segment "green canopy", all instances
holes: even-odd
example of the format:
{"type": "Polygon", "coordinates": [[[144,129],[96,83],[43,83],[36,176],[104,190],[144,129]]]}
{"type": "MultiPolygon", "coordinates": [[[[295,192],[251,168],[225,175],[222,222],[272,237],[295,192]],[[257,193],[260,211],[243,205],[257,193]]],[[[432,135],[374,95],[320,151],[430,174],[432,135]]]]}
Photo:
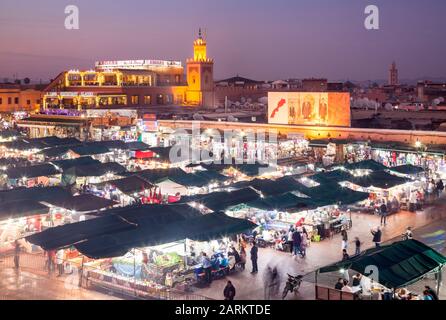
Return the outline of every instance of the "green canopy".
{"type": "Polygon", "coordinates": [[[257,199],[253,201],[246,203],[246,205],[263,210],[269,210],[271,211],[276,210],[299,209],[310,209],[316,207],[316,206],[310,198],[305,198],[299,197],[291,193],[283,193],[285,194],[271,196],[269,197],[257,199]]]}
{"type": "Polygon", "coordinates": [[[430,247],[416,240],[408,240],[398,242],[378,248],[374,248],[367,250],[361,254],[345,261],[342,261],[319,269],[319,273],[324,273],[337,271],[341,269],[350,269],[363,274],[367,274],[366,269],[371,266],[376,266],[379,271],[379,283],[386,287],[395,289],[409,285],[417,281],[425,275],[429,273],[438,271],[446,262],[446,257],[445,257],[430,247]]]}
{"type": "Polygon", "coordinates": [[[374,171],[387,169],[387,167],[382,164],[377,162],[373,160],[365,160],[358,162],[352,163],[345,165],[345,168],[349,170],[355,170],[359,169],[366,170],[370,170],[374,171]]]}
{"type": "Polygon", "coordinates": [[[392,171],[402,174],[411,175],[418,174],[422,172],[424,172],[424,170],[423,168],[418,166],[414,166],[410,164],[405,164],[407,165],[402,165],[391,168],[389,169],[392,171]]]}

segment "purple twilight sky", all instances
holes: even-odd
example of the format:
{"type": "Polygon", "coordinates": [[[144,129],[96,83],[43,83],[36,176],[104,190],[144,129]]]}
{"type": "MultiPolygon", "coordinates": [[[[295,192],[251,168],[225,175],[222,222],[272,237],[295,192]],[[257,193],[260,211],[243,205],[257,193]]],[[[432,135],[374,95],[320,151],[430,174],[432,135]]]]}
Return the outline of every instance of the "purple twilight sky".
{"type": "Polygon", "coordinates": [[[183,61],[192,54],[192,43],[200,26],[205,29],[208,46],[208,55],[215,59],[215,78],[219,79],[237,74],[252,78],[273,80],[281,78],[327,77],[332,80],[343,79],[361,80],[376,79],[386,79],[388,67],[393,60],[397,61],[401,78],[441,77],[446,76],[446,43],[443,38],[446,27],[446,0],[203,0],[130,0],[122,1],[100,0],[0,0],[0,81],[15,74],[20,78],[28,76],[34,80],[54,78],[61,71],[72,68],[83,69],[92,68],[95,60],[128,59],[170,59],[183,61]],[[370,4],[378,5],[380,12],[380,30],[370,32],[364,28],[364,8],[370,4]],[[78,5],[80,12],[80,30],[66,30],[64,26],[64,7],[70,4],[78,5]]]}

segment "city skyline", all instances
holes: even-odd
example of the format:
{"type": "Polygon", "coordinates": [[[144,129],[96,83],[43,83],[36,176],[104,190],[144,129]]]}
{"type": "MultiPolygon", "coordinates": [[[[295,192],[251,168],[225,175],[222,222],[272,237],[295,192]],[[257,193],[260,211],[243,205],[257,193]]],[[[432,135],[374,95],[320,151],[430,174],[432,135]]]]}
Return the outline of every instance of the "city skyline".
{"type": "Polygon", "coordinates": [[[0,5],[0,41],[5,44],[0,51],[0,77],[9,79],[29,77],[35,81],[55,78],[61,71],[73,68],[90,69],[96,60],[135,59],[164,59],[184,61],[193,54],[189,43],[196,37],[199,27],[203,27],[208,43],[209,56],[215,59],[215,80],[237,75],[262,80],[315,77],[325,77],[332,80],[351,80],[360,81],[386,79],[389,65],[395,60],[400,71],[400,79],[420,79],[426,77],[445,77],[446,66],[441,60],[446,53],[446,45],[439,40],[446,24],[441,15],[446,4],[431,0],[426,2],[397,0],[390,3],[380,0],[373,1],[380,11],[380,30],[368,30],[364,29],[364,9],[369,3],[365,1],[297,1],[282,0],[255,6],[247,1],[240,3],[232,0],[221,3],[197,0],[184,3],[176,0],[143,2],[134,0],[127,2],[125,7],[103,1],[88,2],[81,0],[72,3],[80,8],[80,30],[68,30],[64,29],[64,7],[69,4],[46,0],[42,4],[5,0],[0,5]]]}

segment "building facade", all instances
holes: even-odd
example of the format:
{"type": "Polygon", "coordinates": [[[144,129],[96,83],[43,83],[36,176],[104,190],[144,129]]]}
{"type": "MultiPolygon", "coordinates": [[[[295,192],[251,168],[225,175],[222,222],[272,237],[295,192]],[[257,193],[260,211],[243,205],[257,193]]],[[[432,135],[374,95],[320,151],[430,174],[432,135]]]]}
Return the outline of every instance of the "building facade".
{"type": "Polygon", "coordinates": [[[41,107],[41,102],[43,86],[41,85],[32,85],[10,84],[0,84],[0,112],[5,113],[20,111],[32,111],[37,110],[41,107]]]}
{"type": "Polygon", "coordinates": [[[201,30],[198,37],[194,42],[194,57],[187,60],[187,77],[184,76],[184,69],[180,61],[146,60],[97,61],[93,70],[71,70],[60,73],[48,86],[44,91],[42,105],[43,109],[50,108],[77,109],[104,108],[129,106],[134,108],[147,106],[172,105],[207,107],[214,107],[213,60],[206,57],[206,41],[201,37],[201,30]]]}

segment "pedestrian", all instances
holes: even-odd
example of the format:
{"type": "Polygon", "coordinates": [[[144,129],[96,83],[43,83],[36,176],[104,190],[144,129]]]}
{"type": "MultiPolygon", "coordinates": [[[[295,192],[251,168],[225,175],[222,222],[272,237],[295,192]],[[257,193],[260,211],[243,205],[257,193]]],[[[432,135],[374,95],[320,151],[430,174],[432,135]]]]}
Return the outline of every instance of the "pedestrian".
{"type": "Polygon", "coordinates": [[[297,256],[298,253],[301,254],[300,250],[301,242],[301,233],[296,229],[293,233],[292,237],[293,243],[293,255],[296,256],[297,256]]]}
{"type": "Polygon", "coordinates": [[[444,189],[444,185],[442,180],[440,179],[439,179],[436,185],[437,196],[440,197],[444,189]]]}
{"type": "Polygon", "coordinates": [[[388,209],[386,202],[386,200],[383,200],[379,210],[381,219],[381,225],[383,225],[385,226],[387,221],[388,209]]]}
{"type": "Polygon", "coordinates": [[[278,271],[276,267],[275,266],[272,270],[271,279],[271,295],[273,296],[277,296],[279,292],[281,280],[280,282],[280,276],[278,271]]]}
{"type": "Polygon", "coordinates": [[[288,232],[287,238],[287,242],[289,246],[290,250],[291,256],[293,256],[293,234],[294,230],[292,226],[291,226],[288,232]]]}
{"type": "Polygon", "coordinates": [[[372,240],[375,244],[376,248],[378,248],[380,247],[382,234],[379,226],[378,228],[377,226],[376,230],[371,230],[371,234],[373,235],[373,239],[372,240]]]}
{"type": "Polygon", "coordinates": [[[246,251],[244,247],[242,247],[240,251],[240,266],[242,271],[245,270],[246,260],[246,251]]]}
{"type": "Polygon", "coordinates": [[[252,271],[251,273],[253,274],[258,272],[257,260],[258,258],[258,248],[255,241],[254,241],[252,245],[252,247],[250,251],[252,266],[252,271]]]}
{"type": "Polygon", "coordinates": [[[306,251],[308,244],[308,240],[306,235],[302,233],[300,249],[302,258],[305,258],[306,256],[306,251]]]}
{"type": "Polygon", "coordinates": [[[64,265],[63,267],[64,261],[64,251],[61,249],[59,249],[56,253],[56,262],[58,270],[58,276],[62,276],[64,273],[64,265]]]}
{"type": "Polygon", "coordinates": [[[234,298],[236,294],[236,290],[231,281],[228,281],[226,286],[224,289],[223,294],[225,299],[223,300],[234,300],[234,298]]]}
{"type": "Polygon", "coordinates": [[[359,255],[361,251],[361,242],[358,237],[355,237],[355,255],[359,255]]]}
{"type": "Polygon", "coordinates": [[[434,300],[434,299],[430,294],[428,290],[425,290],[423,291],[422,300],[434,300]]]}
{"type": "Polygon", "coordinates": [[[348,260],[350,258],[348,254],[346,249],[343,249],[342,254],[342,261],[348,260]]]}
{"type": "Polygon", "coordinates": [[[212,265],[211,261],[205,252],[202,252],[202,257],[201,262],[203,270],[205,274],[205,281],[208,285],[209,284],[212,282],[212,265]]]}
{"type": "Polygon", "coordinates": [[[15,240],[14,245],[14,263],[15,269],[17,269],[18,270],[20,266],[20,256],[21,248],[20,244],[18,240],[15,240]]]}
{"type": "Polygon", "coordinates": [[[425,286],[425,289],[428,293],[433,299],[434,300],[439,300],[437,293],[429,286],[425,286]]]}
{"type": "Polygon", "coordinates": [[[50,250],[48,251],[47,252],[47,262],[48,274],[51,274],[53,270],[54,272],[55,262],[55,252],[54,250],[50,250]]]}
{"type": "Polygon", "coordinates": [[[335,289],[338,290],[342,290],[342,289],[344,285],[344,279],[342,278],[338,278],[338,280],[336,284],[335,285],[335,289]]]}
{"type": "Polygon", "coordinates": [[[417,199],[417,195],[415,191],[414,190],[410,192],[409,199],[409,210],[410,212],[414,212],[416,211],[417,199]]]}
{"type": "Polygon", "coordinates": [[[343,226],[343,228],[341,232],[342,240],[342,244],[341,249],[347,249],[348,243],[348,235],[346,230],[343,226]]]}

